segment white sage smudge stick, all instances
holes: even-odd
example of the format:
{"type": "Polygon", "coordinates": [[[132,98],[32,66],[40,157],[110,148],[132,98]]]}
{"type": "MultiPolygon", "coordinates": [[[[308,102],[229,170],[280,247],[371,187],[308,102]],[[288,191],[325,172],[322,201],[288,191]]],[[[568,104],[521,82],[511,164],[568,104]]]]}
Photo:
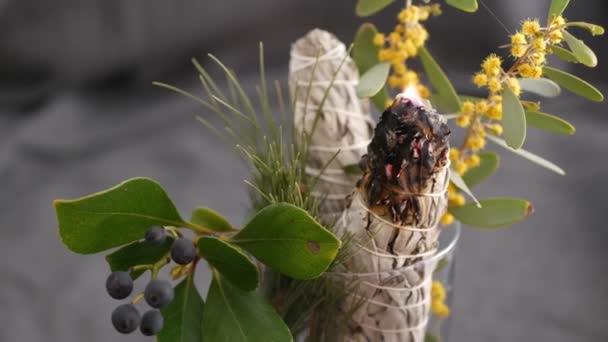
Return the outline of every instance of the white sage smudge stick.
{"type": "Polygon", "coordinates": [[[350,194],[359,176],[345,171],[345,167],[358,164],[372,136],[375,123],[369,113],[370,109],[369,100],[357,98],[355,87],[359,80],[359,73],[345,46],[331,33],[315,28],[292,45],[289,69],[289,83],[292,99],[295,103],[294,124],[298,137],[305,133],[309,135],[308,142],[309,155],[306,167],[306,172],[309,180],[320,176],[311,194],[320,199],[320,215],[327,224],[342,213],[346,203],[345,198],[350,194]],[[318,107],[322,107],[317,119],[318,107]]]}
{"type": "Polygon", "coordinates": [[[376,128],[366,156],[362,160],[364,172],[337,227],[339,231],[352,233],[358,241],[352,256],[343,263],[343,270],[332,272],[335,276],[357,279],[360,283],[359,291],[343,304],[345,312],[355,300],[362,299],[354,314],[350,313],[348,328],[344,341],[423,342],[430,313],[432,274],[436,266],[439,234],[438,224],[447,207],[447,189],[449,181],[449,130],[443,117],[419,101],[411,100],[415,97],[401,94],[383,114],[376,128]]]}

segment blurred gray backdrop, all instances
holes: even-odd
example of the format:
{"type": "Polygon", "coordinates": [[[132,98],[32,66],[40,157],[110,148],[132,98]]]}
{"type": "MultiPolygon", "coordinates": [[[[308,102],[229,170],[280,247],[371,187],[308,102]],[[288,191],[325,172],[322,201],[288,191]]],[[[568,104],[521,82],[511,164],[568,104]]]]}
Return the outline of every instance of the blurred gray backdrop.
{"type": "MultiPolygon", "coordinates": [[[[232,148],[219,140],[194,121],[194,115],[207,113],[193,102],[150,85],[154,79],[199,91],[189,58],[212,52],[234,68],[252,91],[257,74],[257,41],[264,41],[270,77],[285,81],[290,43],[316,26],[332,31],[347,43],[363,20],[354,16],[354,1],[301,0],[170,0],[58,0],[54,1],[0,0],[0,250],[0,342],[61,341],[67,342],[146,341],[141,335],[121,336],[110,327],[109,315],[116,304],[103,291],[107,270],[102,255],[83,257],[70,253],[59,243],[51,201],[56,198],[72,198],[105,188],[133,176],[151,176],[164,185],[183,213],[199,205],[214,207],[240,224],[248,208],[244,180],[249,176],[246,168],[232,148]]],[[[500,232],[465,229],[458,253],[451,341],[608,341],[606,310],[608,300],[608,238],[606,215],[608,121],[605,104],[591,103],[567,93],[558,99],[544,101],[544,110],[564,117],[577,127],[576,135],[568,138],[530,129],[525,147],[562,165],[569,175],[562,178],[502,151],[502,166],[491,182],[477,189],[479,196],[512,196],[532,200],[537,212],[525,222],[500,232]]],[[[444,6],[444,17],[429,22],[431,50],[463,92],[475,93],[468,79],[483,57],[507,40],[507,33],[483,6],[477,14],[466,14],[444,6]]],[[[549,0],[484,1],[512,32],[523,18],[546,15],[549,0]]],[[[580,32],[597,53],[601,64],[595,69],[560,65],[593,81],[605,94],[607,90],[608,45],[605,37],[596,37],[580,32]]],[[[597,0],[573,0],[565,16],[607,25],[608,2],[597,0]]],[[[399,4],[370,19],[385,29],[392,26],[399,4]]]]}

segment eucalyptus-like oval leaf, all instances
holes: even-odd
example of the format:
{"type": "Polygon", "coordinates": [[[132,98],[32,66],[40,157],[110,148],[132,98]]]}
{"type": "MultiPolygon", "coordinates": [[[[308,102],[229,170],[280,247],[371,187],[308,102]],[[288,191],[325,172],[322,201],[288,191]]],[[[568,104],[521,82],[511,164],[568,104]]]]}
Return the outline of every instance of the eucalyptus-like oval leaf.
{"type": "Polygon", "coordinates": [[[380,11],[395,1],[393,0],[358,0],[355,8],[357,16],[361,17],[365,17],[370,16],[380,11]]]}
{"type": "Polygon", "coordinates": [[[552,0],[551,3],[548,15],[548,17],[550,20],[558,16],[562,15],[562,14],[568,5],[570,0],[552,0]]]}
{"type": "Polygon", "coordinates": [[[472,187],[480,183],[495,172],[498,168],[500,159],[496,153],[487,151],[478,154],[480,161],[480,165],[476,167],[470,168],[462,177],[465,183],[470,187],[472,187]]]}
{"type": "Polygon", "coordinates": [[[481,205],[480,203],[473,194],[466,183],[458,173],[453,170],[451,170],[450,175],[450,180],[452,184],[461,190],[469,196],[474,201],[476,205],[480,207],[481,205]]]}
{"type": "Polygon", "coordinates": [[[464,224],[473,227],[488,229],[495,229],[510,226],[523,220],[533,212],[533,206],[527,201],[519,199],[503,198],[492,198],[479,201],[482,207],[478,208],[475,204],[471,203],[460,206],[449,207],[449,212],[457,219],[464,224]]]}
{"type": "Polygon", "coordinates": [[[194,225],[184,221],[180,216],[175,206],[159,184],[149,178],[134,178],[123,182],[112,188],[77,199],[71,200],[55,200],[54,204],[59,226],[59,232],[62,240],[69,249],[77,253],[88,254],[102,251],[141,239],[149,227],[160,225],[165,226],[188,227],[194,225]]]}
{"type": "Polygon", "coordinates": [[[571,74],[551,67],[545,66],[543,69],[543,75],[551,79],[563,87],[574,93],[596,102],[602,102],[604,98],[603,94],[595,87],[587,82],[571,74]]]}
{"type": "Polygon", "coordinates": [[[478,5],[477,0],[446,0],[446,3],[451,6],[466,12],[470,12],[471,13],[477,11],[478,7],[478,5]]]}
{"type": "MultiPolygon", "coordinates": [[[[378,52],[379,54],[380,47],[374,44],[373,41],[374,37],[378,32],[377,28],[372,23],[366,23],[361,25],[356,34],[354,40],[354,44],[352,52],[354,61],[357,66],[360,75],[364,74],[368,70],[375,65],[379,63],[378,52]]],[[[385,110],[385,105],[389,98],[385,87],[384,87],[375,95],[371,99],[377,109],[381,111],[385,110]]]]}
{"type": "Polygon", "coordinates": [[[193,274],[191,274],[181,281],[175,288],[173,301],[161,310],[164,320],[164,326],[157,338],[157,342],[201,342],[203,329],[202,324],[204,308],[205,305],[194,283],[193,274]]]}
{"type": "Polygon", "coordinates": [[[565,171],[560,167],[553,163],[539,156],[527,151],[523,149],[514,149],[508,146],[505,141],[499,138],[494,136],[488,135],[487,139],[515,154],[520,156],[536,164],[554,172],[560,175],[565,175],[565,171]]]}
{"type": "Polygon", "coordinates": [[[590,23],[584,22],[569,22],[565,25],[567,26],[571,26],[583,28],[587,30],[594,36],[598,35],[602,35],[605,33],[605,29],[602,26],[590,23]]]}
{"type": "Polygon", "coordinates": [[[575,132],[575,127],[571,124],[563,119],[553,115],[541,112],[526,111],[526,117],[528,126],[530,126],[547,131],[558,134],[569,135],[573,135],[575,132]]]}
{"type": "Polygon", "coordinates": [[[340,240],[314,220],[306,211],[287,203],[277,203],[268,206],[260,211],[245,225],[246,226],[228,241],[241,247],[272,269],[296,279],[312,279],[317,277],[328,268],[335,257],[340,245],[340,240]]]}
{"type": "Polygon", "coordinates": [[[357,96],[361,98],[371,97],[378,93],[384,86],[388,77],[390,70],[390,64],[385,62],[377,64],[368,70],[362,75],[356,88],[357,96]]]}
{"type": "Polygon", "coordinates": [[[514,149],[518,149],[522,147],[524,143],[526,135],[526,121],[525,112],[519,99],[508,86],[503,89],[503,117],[504,137],[507,144],[514,149]]]}
{"type": "Polygon", "coordinates": [[[598,60],[595,54],[583,41],[578,39],[568,32],[564,30],[563,34],[565,40],[573,53],[582,64],[589,67],[593,67],[597,66],[598,60]]]}
{"type": "Polygon", "coordinates": [[[557,97],[561,93],[561,89],[558,84],[551,80],[544,78],[533,79],[529,78],[524,78],[519,80],[520,84],[522,90],[529,92],[534,93],[541,96],[550,98],[557,97]]]}
{"type": "Polygon", "coordinates": [[[230,231],[234,230],[232,226],[225,217],[224,217],[216,211],[210,208],[204,207],[197,207],[192,213],[190,221],[195,224],[209,229],[215,231],[223,232],[230,231]]]}
{"type": "Polygon", "coordinates": [[[293,341],[290,331],[273,307],[254,291],[244,291],[233,285],[215,271],[214,276],[207,295],[202,321],[202,338],[197,341],[260,342],[264,341],[289,342],[293,341]]]}
{"type": "Polygon", "coordinates": [[[424,46],[419,48],[419,56],[429,80],[435,89],[438,98],[447,112],[452,113],[458,113],[461,109],[461,101],[452,84],[449,80],[445,73],[438,64],[427,49],[424,46]]]}
{"type": "Polygon", "coordinates": [[[233,284],[241,289],[245,291],[251,291],[257,289],[259,282],[259,273],[257,268],[253,262],[241,251],[237,247],[233,246],[215,237],[205,236],[198,239],[198,247],[199,255],[203,258],[214,268],[233,284]]]}
{"type": "Polygon", "coordinates": [[[574,54],[570,51],[562,47],[554,45],[551,45],[550,48],[553,53],[559,58],[564,61],[577,64],[580,63],[580,62],[574,54]]]}
{"type": "MultiPolygon", "coordinates": [[[[143,241],[137,241],[127,245],[109,254],[105,258],[110,267],[110,271],[126,271],[133,266],[154,264],[166,256],[173,242],[173,238],[167,237],[164,243],[160,246],[151,245],[149,242],[143,241]]],[[[131,276],[133,280],[137,279],[144,271],[142,269],[137,271],[132,271],[131,276]]]]}

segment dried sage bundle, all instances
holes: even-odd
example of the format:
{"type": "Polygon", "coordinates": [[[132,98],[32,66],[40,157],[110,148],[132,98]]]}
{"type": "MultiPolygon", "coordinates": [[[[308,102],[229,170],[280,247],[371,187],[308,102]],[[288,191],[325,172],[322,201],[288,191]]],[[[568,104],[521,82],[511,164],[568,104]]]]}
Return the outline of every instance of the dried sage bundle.
{"type": "Polygon", "coordinates": [[[343,305],[345,313],[354,301],[363,299],[354,312],[349,313],[346,341],[423,341],[430,310],[430,294],[432,275],[438,261],[435,257],[438,247],[438,224],[447,207],[447,189],[449,181],[449,129],[441,115],[403,96],[398,96],[394,103],[383,114],[361,163],[364,171],[337,227],[339,231],[352,233],[357,239],[352,256],[343,262],[343,270],[333,273],[337,276],[349,278],[360,282],[359,292],[351,296],[343,305]]]}
{"type": "Polygon", "coordinates": [[[315,28],[292,45],[289,69],[289,83],[291,96],[295,106],[294,125],[298,137],[306,135],[309,154],[307,159],[306,172],[309,180],[319,177],[311,194],[320,199],[320,213],[326,224],[342,213],[346,204],[345,199],[351,192],[359,176],[354,173],[348,172],[348,168],[356,167],[371,138],[375,123],[370,114],[369,101],[357,97],[355,88],[359,79],[359,73],[345,46],[331,33],[315,28]]]}

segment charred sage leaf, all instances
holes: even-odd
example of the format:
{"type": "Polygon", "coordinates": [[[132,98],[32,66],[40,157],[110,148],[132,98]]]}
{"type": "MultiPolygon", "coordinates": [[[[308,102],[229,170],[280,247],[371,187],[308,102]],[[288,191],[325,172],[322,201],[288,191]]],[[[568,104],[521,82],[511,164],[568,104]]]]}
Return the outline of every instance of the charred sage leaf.
{"type": "Polygon", "coordinates": [[[531,214],[533,210],[532,205],[527,201],[519,199],[503,198],[492,198],[479,201],[482,205],[481,209],[472,203],[466,204],[462,206],[449,207],[449,212],[461,222],[466,225],[479,228],[493,229],[506,227],[517,223],[521,221],[531,214]]]}
{"type": "Polygon", "coordinates": [[[233,284],[245,291],[251,291],[257,289],[259,282],[259,275],[258,270],[254,263],[241,251],[237,248],[215,237],[203,237],[198,240],[198,247],[199,255],[203,258],[214,268],[233,284]]]}
{"type": "Polygon", "coordinates": [[[143,178],[133,178],[107,190],[73,200],[55,200],[54,204],[59,225],[59,232],[62,240],[67,247],[74,252],[84,254],[96,253],[102,251],[141,239],[148,228],[159,225],[180,227],[193,226],[181,218],[175,206],[160,185],[151,179],[143,178]]]}
{"type": "Polygon", "coordinates": [[[228,242],[239,246],[244,249],[266,265],[279,272],[297,279],[312,279],[317,277],[326,270],[336,256],[340,244],[340,240],[314,220],[307,212],[293,205],[285,203],[277,203],[268,206],[260,211],[235,235],[228,242]]]}

